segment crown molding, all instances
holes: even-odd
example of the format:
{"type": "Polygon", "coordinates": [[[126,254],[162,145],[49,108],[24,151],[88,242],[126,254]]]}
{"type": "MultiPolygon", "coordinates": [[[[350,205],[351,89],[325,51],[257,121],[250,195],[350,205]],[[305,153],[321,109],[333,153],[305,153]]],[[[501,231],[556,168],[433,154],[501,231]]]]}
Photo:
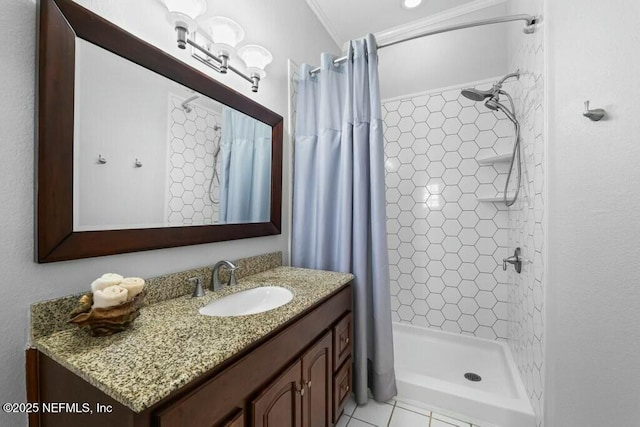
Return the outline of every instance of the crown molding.
{"type": "Polygon", "coordinates": [[[306,0],[306,2],[311,9],[318,18],[320,22],[326,30],[338,47],[342,47],[345,42],[344,38],[332,23],[330,19],[326,15],[320,6],[317,0],[306,0]]]}
{"type": "MultiPolygon", "coordinates": [[[[477,0],[455,7],[422,19],[417,20],[381,31],[374,34],[378,44],[386,44],[391,42],[395,42],[418,35],[426,30],[430,29],[433,25],[448,21],[471,13],[507,2],[509,0],[477,0]]],[[[316,0],[307,0],[307,2],[313,2],[316,0]]]]}

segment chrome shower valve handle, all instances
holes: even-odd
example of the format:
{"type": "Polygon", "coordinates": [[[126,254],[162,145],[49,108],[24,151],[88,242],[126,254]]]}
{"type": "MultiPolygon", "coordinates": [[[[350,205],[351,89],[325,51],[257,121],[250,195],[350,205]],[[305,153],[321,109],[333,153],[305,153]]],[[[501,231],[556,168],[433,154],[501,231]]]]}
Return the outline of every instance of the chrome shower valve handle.
{"type": "Polygon", "coordinates": [[[519,247],[514,250],[514,255],[503,259],[503,270],[506,271],[507,269],[507,265],[508,263],[514,265],[514,267],[517,273],[521,273],[522,267],[521,249],[519,247]]]}

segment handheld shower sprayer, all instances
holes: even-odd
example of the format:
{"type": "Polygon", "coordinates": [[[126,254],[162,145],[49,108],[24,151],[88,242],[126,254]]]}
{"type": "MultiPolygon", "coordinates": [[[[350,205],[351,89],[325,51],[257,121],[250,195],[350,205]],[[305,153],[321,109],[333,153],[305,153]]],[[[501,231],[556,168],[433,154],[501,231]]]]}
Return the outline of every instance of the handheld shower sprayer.
{"type": "Polygon", "coordinates": [[[493,111],[500,111],[507,116],[508,119],[516,125],[517,120],[513,112],[511,111],[505,106],[500,102],[499,95],[501,94],[506,96],[511,99],[508,93],[504,91],[500,90],[496,96],[486,100],[484,104],[487,108],[493,111]]]}
{"type": "Polygon", "coordinates": [[[522,170],[521,172],[520,125],[515,114],[515,106],[512,98],[506,91],[502,90],[502,86],[505,81],[511,78],[519,79],[519,70],[514,73],[508,74],[498,81],[494,83],[490,90],[482,90],[474,88],[467,88],[462,90],[461,94],[472,101],[483,102],[485,107],[493,111],[500,111],[514,124],[515,130],[515,141],[510,165],[505,186],[503,198],[504,202],[507,206],[512,206],[517,199],[520,189],[522,170]],[[514,197],[510,200],[507,194],[516,157],[518,160],[518,176],[514,197]],[[500,95],[506,96],[512,109],[510,109],[500,102],[500,95]]]}

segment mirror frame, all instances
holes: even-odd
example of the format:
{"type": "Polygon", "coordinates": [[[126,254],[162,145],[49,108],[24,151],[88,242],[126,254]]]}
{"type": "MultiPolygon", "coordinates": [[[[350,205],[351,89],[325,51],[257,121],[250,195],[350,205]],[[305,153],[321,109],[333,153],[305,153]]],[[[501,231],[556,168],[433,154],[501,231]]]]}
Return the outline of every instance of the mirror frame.
{"type": "Polygon", "coordinates": [[[39,263],[59,261],[148,250],[281,234],[283,117],[275,113],[168,54],[118,27],[70,0],[41,0],[39,22],[37,145],[37,243],[36,258],[39,263]],[[263,122],[272,128],[271,209],[269,222],[258,223],[228,224],[73,232],[73,171],[75,42],[76,36],[83,39],[263,122]]]}

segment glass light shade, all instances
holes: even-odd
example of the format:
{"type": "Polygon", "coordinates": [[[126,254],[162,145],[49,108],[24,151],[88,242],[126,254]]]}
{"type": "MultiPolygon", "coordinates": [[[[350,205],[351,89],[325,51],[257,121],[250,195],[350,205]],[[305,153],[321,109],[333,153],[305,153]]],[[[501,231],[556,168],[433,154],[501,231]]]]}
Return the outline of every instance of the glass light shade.
{"type": "Polygon", "coordinates": [[[265,67],[272,62],[273,58],[272,54],[264,47],[257,45],[246,45],[238,50],[238,56],[246,63],[247,71],[250,75],[254,74],[258,76],[262,79],[266,76],[265,67]]]}
{"type": "Polygon", "coordinates": [[[192,29],[196,27],[196,18],[206,11],[206,0],[160,0],[167,8],[169,12],[169,19],[174,26],[185,26],[192,29]]]}
{"type": "Polygon", "coordinates": [[[192,19],[196,19],[200,15],[206,11],[206,0],[161,0],[165,5],[170,13],[179,13],[187,16],[192,19]]]}
{"type": "Polygon", "coordinates": [[[215,52],[224,51],[228,56],[234,51],[237,44],[241,42],[244,38],[245,33],[241,26],[236,22],[226,17],[216,16],[206,21],[203,26],[208,33],[214,43],[213,47],[215,52]]]}

